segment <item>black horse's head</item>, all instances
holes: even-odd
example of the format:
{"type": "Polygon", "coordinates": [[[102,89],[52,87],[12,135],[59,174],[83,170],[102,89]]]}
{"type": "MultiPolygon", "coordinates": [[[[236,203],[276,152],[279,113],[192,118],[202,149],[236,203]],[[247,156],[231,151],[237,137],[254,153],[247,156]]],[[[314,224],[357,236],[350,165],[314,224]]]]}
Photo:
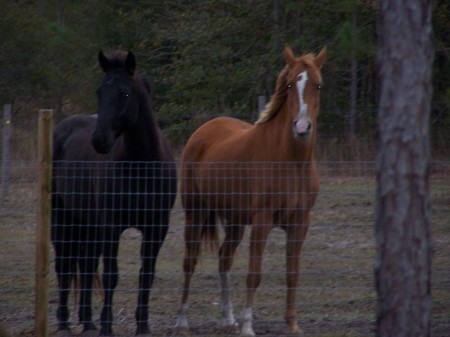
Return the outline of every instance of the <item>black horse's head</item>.
{"type": "Polygon", "coordinates": [[[100,51],[98,55],[98,61],[105,75],[100,85],[97,90],[98,101],[97,120],[97,125],[92,137],[92,143],[96,151],[100,153],[109,153],[117,138],[131,125],[136,122],[138,116],[139,106],[139,90],[140,90],[135,72],[136,64],[135,56],[130,52],[117,51],[107,57],[100,51]]]}

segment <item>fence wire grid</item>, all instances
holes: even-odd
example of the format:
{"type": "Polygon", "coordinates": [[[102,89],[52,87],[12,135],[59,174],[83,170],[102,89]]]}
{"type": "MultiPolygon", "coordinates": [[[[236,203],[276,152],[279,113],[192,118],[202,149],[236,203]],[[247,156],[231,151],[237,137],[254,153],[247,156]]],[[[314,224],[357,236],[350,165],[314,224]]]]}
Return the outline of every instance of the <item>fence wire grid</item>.
{"type": "MultiPolygon", "coordinates": [[[[374,284],[375,243],[374,239],[375,165],[374,161],[360,162],[331,161],[318,163],[320,187],[316,203],[311,212],[311,222],[301,255],[300,279],[297,294],[297,310],[299,322],[307,336],[374,336],[376,308],[376,295],[374,284]]],[[[0,250],[0,323],[8,327],[15,336],[34,336],[34,287],[36,224],[36,167],[34,163],[14,162],[11,170],[9,193],[1,196],[0,214],[1,222],[0,250]]],[[[432,289],[433,298],[432,321],[433,336],[445,336],[450,328],[450,234],[448,220],[450,216],[450,161],[432,161],[430,165],[430,192],[433,248],[432,289]]],[[[157,260],[155,280],[150,294],[149,323],[154,336],[176,336],[175,322],[180,303],[183,280],[184,229],[185,219],[179,190],[171,213],[169,230],[157,260]]],[[[264,253],[261,284],[258,288],[253,312],[255,316],[254,328],[257,336],[283,336],[285,332],[284,313],[286,285],[285,247],[286,233],[278,227],[271,230],[264,253]]],[[[111,181],[101,189],[104,179],[116,175],[120,168],[101,168],[97,165],[95,178],[87,185],[85,175],[72,172],[69,179],[64,178],[67,172],[59,171],[57,179],[64,182],[62,193],[71,200],[72,214],[90,213],[91,202],[102,198],[98,191],[108,194],[126,210],[136,209],[140,212],[148,203],[147,187],[157,182],[143,178],[142,172],[131,181],[116,180],[111,186],[111,181]],[[139,193],[131,193],[134,187],[139,193]]],[[[220,287],[217,252],[203,251],[191,284],[189,316],[192,336],[224,336],[221,326],[220,301],[220,287]]],[[[130,227],[121,235],[118,259],[119,267],[119,282],[114,295],[113,328],[116,336],[133,336],[135,332],[135,311],[137,300],[142,232],[130,227]]],[[[236,253],[231,273],[231,294],[236,316],[244,309],[249,248],[249,227],[236,253]]],[[[250,176],[237,175],[218,181],[205,174],[203,184],[222,184],[231,199],[242,199],[241,207],[246,209],[246,194],[252,193],[246,187],[247,182],[258,178],[257,166],[233,163],[233,172],[256,172],[250,176]]],[[[58,289],[52,249],[50,276],[49,330],[51,335],[55,333],[57,325],[56,314],[58,299],[58,289]]],[[[289,168],[280,169],[275,162],[264,167],[264,171],[279,170],[271,183],[287,184],[289,194],[295,191],[289,168]]],[[[78,322],[78,300],[79,290],[75,284],[69,302],[71,324],[74,334],[80,334],[82,327],[78,322]]],[[[103,299],[102,285],[94,281],[93,304],[93,317],[98,328],[103,299]]],[[[207,207],[221,207],[212,187],[206,200],[212,201],[207,207]]],[[[279,192],[273,205],[279,213],[284,208],[283,195],[279,192]]],[[[219,165],[206,169],[225,172],[230,168],[219,165]]],[[[178,185],[183,179],[183,171],[178,170],[178,185]]],[[[309,177],[302,176],[302,184],[308,184],[309,177]]],[[[262,194],[272,193],[269,189],[256,191],[262,194]]],[[[120,208],[111,207],[110,211],[119,212],[120,208]]],[[[218,238],[223,239],[224,233],[221,229],[218,238]]],[[[309,192],[298,190],[300,194],[309,192]]],[[[100,263],[99,274],[103,267],[100,263]]]]}

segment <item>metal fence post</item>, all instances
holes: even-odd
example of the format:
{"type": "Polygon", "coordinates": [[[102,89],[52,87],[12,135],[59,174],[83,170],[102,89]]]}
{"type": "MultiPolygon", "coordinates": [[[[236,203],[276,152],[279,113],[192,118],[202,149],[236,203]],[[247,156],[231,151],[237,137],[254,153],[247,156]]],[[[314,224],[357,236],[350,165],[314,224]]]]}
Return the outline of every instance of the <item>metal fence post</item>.
{"type": "Polygon", "coordinates": [[[2,196],[6,196],[9,192],[10,155],[10,146],[11,124],[11,116],[12,104],[5,104],[4,107],[3,128],[2,147],[2,159],[1,176],[2,192],[2,196]]]}
{"type": "Polygon", "coordinates": [[[263,110],[265,109],[266,105],[266,97],[265,95],[261,95],[259,96],[258,97],[258,113],[259,113],[263,110]]]}
{"type": "Polygon", "coordinates": [[[258,107],[257,114],[255,120],[257,120],[258,119],[260,114],[265,108],[267,103],[267,99],[265,95],[259,95],[258,98],[258,107]]]}

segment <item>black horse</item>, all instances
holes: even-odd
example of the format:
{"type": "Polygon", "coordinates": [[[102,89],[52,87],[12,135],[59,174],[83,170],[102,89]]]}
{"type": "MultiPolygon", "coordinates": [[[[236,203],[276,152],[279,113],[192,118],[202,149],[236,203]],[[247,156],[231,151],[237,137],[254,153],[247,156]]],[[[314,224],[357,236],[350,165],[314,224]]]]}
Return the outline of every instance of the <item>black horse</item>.
{"type": "Polygon", "coordinates": [[[177,189],[176,166],[168,145],[153,116],[150,99],[150,88],[147,81],[135,72],[136,64],[134,55],[130,52],[117,51],[106,57],[101,51],[97,57],[105,75],[97,91],[98,99],[97,116],[72,116],[59,123],[54,130],[52,217],[52,240],[55,252],[55,267],[59,284],[58,329],[60,335],[70,335],[69,322],[68,297],[71,281],[78,272],[81,286],[80,296],[79,317],[86,335],[96,334],[96,328],[92,320],[91,298],[93,278],[98,269],[99,257],[103,255],[103,274],[104,304],[101,316],[101,336],[112,336],[112,314],[113,294],[118,282],[118,268],[117,259],[120,235],[127,228],[134,227],[142,232],[141,261],[138,302],[135,314],[137,325],[136,335],[145,335],[150,333],[148,325],[148,303],[155,272],[155,262],[169,227],[169,215],[174,203],[177,189]]]}

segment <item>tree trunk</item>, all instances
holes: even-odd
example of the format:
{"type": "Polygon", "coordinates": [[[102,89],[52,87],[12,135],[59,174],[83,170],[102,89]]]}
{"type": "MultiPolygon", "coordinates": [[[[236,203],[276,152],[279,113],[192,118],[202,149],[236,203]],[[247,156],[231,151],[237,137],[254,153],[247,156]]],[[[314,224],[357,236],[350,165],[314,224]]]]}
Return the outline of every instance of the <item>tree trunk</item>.
{"type": "Polygon", "coordinates": [[[429,217],[428,186],[429,134],[429,121],[431,94],[431,75],[433,52],[431,41],[431,0],[381,0],[378,26],[379,50],[380,101],[378,119],[380,149],[377,167],[377,183],[376,236],[377,250],[376,271],[376,284],[378,296],[377,317],[377,336],[414,337],[430,336],[431,281],[430,222],[429,217]]]}

